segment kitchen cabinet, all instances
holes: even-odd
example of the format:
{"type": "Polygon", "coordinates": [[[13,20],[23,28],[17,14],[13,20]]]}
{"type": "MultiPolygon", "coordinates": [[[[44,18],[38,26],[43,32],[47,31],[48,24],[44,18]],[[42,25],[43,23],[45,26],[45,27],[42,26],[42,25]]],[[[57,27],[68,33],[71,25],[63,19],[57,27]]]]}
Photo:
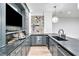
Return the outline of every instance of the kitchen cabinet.
{"type": "Polygon", "coordinates": [[[36,45],[36,36],[31,36],[32,44],[32,45],[36,45]]]}
{"type": "Polygon", "coordinates": [[[30,37],[28,37],[24,42],[22,45],[22,56],[26,56],[28,53],[30,49],[31,43],[30,37]]]}
{"type": "Polygon", "coordinates": [[[46,36],[38,35],[33,35],[31,36],[32,44],[33,45],[46,45],[46,36]]]}
{"type": "Polygon", "coordinates": [[[73,55],[64,48],[52,39],[49,37],[49,49],[53,57],[54,56],[71,56],[73,55]]]}
{"type": "Polygon", "coordinates": [[[71,54],[66,50],[64,48],[57,44],[57,56],[72,56],[72,54],[71,54]]]}
{"type": "Polygon", "coordinates": [[[43,45],[47,45],[48,36],[43,36],[42,39],[42,43],[43,45]]]}
{"type": "Polygon", "coordinates": [[[10,52],[10,56],[21,56],[22,55],[21,50],[22,49],[21,46],[17,48],[11,53],[10,52]]]}
{"type": "Polygon", "coordinates": [[[24,40],[24,42],[20,45],[13,51],[11,52],[9,56],[27,56],[28,53],[30,49],[31,44],[31,40],[29,36],[28,38],[24,40]]]}
{"type": "Polygon", "coordinates": [[[51,53],[53,56],[57,55],[57,45],[50,37],[49,40],[49,49],[51,53]]]}

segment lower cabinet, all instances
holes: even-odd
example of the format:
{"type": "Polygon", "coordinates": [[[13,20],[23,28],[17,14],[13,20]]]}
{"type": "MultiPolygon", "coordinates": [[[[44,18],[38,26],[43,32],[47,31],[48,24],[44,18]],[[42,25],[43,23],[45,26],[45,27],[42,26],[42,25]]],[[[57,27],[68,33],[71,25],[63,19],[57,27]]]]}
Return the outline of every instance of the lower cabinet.
{"type": "Polygon", "coordinates": [[[49,40],[49,49],[53,57],[54,56],[72,56],[72,54],[71,54],[65,49],[60,45],[52,39],[50,37],[49,40]]]}
{"type": "Polygon", "coordinates": [[[49,41],[49,48],[50,52],[53,56],[57,55],[57,46],[55,42],[50,38],[49,41]]]}
{"type": "Polygon", "coordinates": [[[46,45],[46,37],[48,36],[38,35],[32,35],[31,38],[32,41],[32,45],[46,45]]]}
{"type": "Polygon", "coordinates": [[[25,40],[24,41],[20,46],[18,46],[11,54],[10,52],[9,56],[27,56],[28,53],[31,45],[31,39],[29,37],[25,40]]]}
{"type": "Polygon", "coordinates": [[[27,55],[29,52],[31,44],[31,39],[29,38],[31,37],[27,38],[27,41],[26,39],[22,45],[22,56],[27,56],[27,55]]]}
{"type": "Polygon", "coordinates": [[[10,56],[21,56],[21,47],[16,48],[11,54],[10,52],[10,56]]]}
{"type": "Polygon", "coordinates": [[[74,56],[62,47],[59,45],[57,45],[57,56],[74,56]]]}

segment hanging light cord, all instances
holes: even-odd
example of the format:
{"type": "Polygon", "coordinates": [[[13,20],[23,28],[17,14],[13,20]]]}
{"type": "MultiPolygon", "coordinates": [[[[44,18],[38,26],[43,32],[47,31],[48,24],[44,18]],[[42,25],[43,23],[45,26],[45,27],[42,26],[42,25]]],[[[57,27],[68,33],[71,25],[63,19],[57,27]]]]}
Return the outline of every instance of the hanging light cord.
{"type": "Polygon", "coordinates": [[[56,16],[56,6],[54,6],[54,11],[55,9],[54,14],[54,16],[52,12],[52,17],[55,16],[56,16]]]}
{"type": "MultiPolygon", "coordinates": [[[[54,15],[52,16],[52,21],[53,21],[53,23],[57,23],[58,22],[58,17],[56,16],[56,6],[53,7],[55,8],[55,12],[54,12],[54,15]]],[[[52,14],[53,14],[53,13],[52,14]]]]}

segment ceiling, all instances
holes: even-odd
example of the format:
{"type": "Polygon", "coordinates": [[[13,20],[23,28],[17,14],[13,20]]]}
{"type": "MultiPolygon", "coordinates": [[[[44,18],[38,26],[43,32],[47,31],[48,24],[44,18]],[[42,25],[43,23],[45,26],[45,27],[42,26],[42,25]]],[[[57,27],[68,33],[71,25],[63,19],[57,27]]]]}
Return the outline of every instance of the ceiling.
{"type": "Polygon", "coordinates": [[[79,17],[79,13],[78,4],[76,3],[27,3],[27,5],[30,10],[33,16],[35,14],[39,14],[43,15],[43,13],[50,12],[51,12],[53,15],[55,11],[56,10],[56,15],[59,17],[79,17]],[[54,7],[55,5],[56,7],[56,9],[54,7]]]}

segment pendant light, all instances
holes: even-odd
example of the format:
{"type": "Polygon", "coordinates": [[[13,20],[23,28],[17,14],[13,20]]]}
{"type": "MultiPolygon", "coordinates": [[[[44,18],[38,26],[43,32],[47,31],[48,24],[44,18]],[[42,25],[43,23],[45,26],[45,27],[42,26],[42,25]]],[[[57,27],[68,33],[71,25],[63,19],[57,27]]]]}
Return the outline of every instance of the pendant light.
{"type": "Polygon", "coordinates": [[[55,11],[54,15],[52,12],[52,21],[53,23],[57,23],[58,21],[58,17],[56,15],[56,6],[54,6],[55,11]]]}
{"type": "Polygon", "coordinates": [[[77,7],[79,10],[79,3],[77,3],[77,7]]]}

